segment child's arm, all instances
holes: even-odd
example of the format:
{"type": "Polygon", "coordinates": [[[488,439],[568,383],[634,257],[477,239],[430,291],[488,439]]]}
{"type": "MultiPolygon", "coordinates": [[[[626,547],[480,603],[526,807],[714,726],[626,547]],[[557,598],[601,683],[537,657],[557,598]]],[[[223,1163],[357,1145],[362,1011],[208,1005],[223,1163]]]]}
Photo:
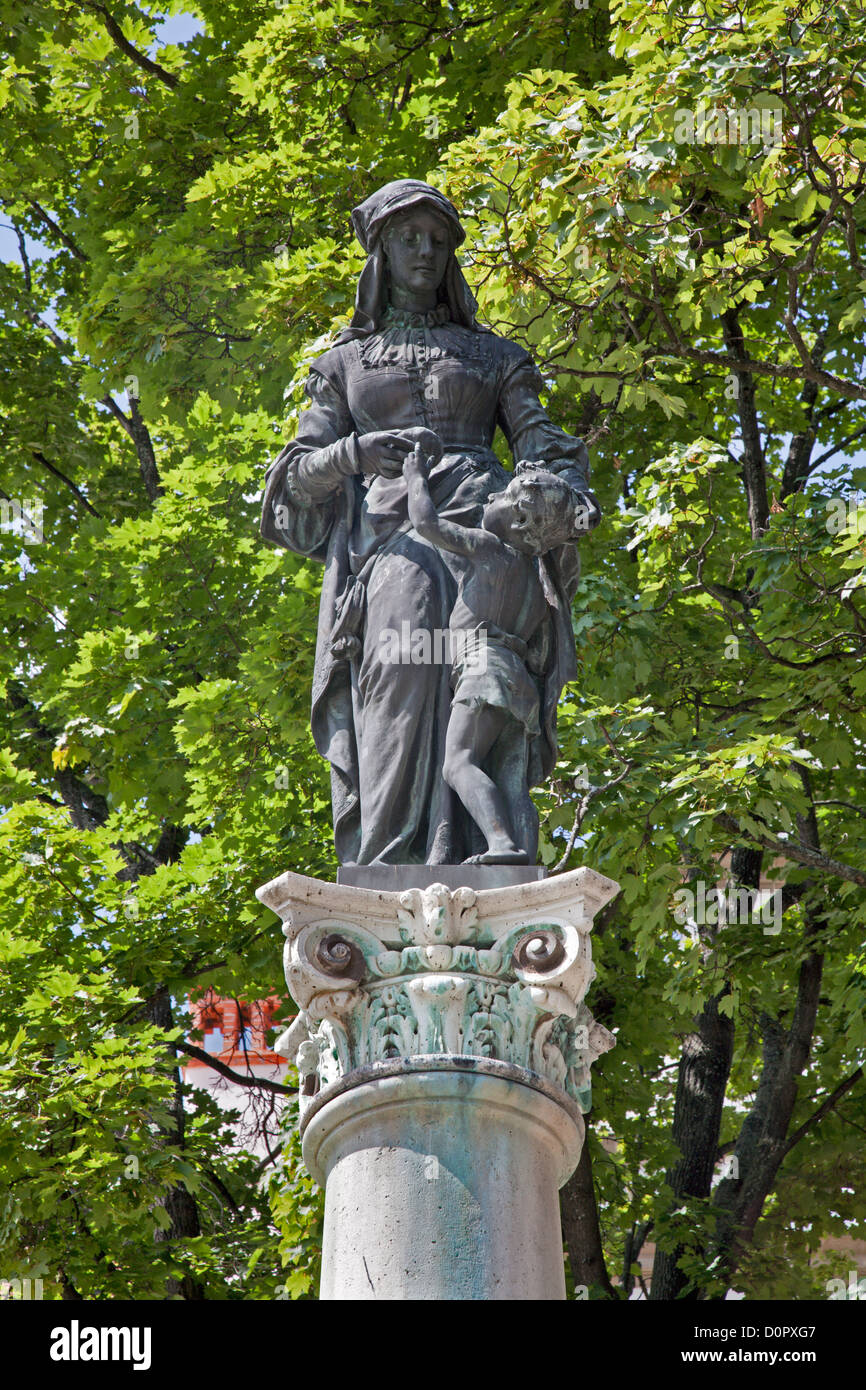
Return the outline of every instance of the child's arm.
{"type": "Polygon", "coordinates": [[[480,528],[469,528],[453,524],[439,516],[431,499],[427,482],[426,471],[431,460],[425,460],[419,446],[406,456],[403,471],[407,484],[409,517],[415,530],[425,539],[437,547],[466,556],[490,553],[492,549],[500,549],[501,543],[496,537],[480,528]]]}

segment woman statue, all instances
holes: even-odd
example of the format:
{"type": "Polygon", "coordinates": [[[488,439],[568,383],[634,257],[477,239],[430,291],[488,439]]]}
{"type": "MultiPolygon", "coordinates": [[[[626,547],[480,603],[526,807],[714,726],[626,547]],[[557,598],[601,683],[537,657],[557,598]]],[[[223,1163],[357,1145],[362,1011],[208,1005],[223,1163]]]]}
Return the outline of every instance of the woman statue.
{"type": "MultiPolygon", "coordinates": [[[[458,864],[485,851],[485,839],[442,773],[452,694],[450,660],[438,636],[447,631],[468,557],[425,540],[410,523],[403,467],[408,455],[420,451],[429,461],[427,484],[435,511],[446,523],[478,528],[485,504],[512,480],[491,449],[495,430],[500,425],[515,461],[530,460],[568,482],[591,527],[600,516],[589,486],[586,446],[551,423],[538,400],[541,378],[526,350],[478,325],[476,304],[454,254],[466,236],[452,202],[427,184],[407,179],[388,183],[352,212],[353,228],[368,257],[358,284],[354,317],[331,349],[312,363],[299,429],[267,472],[262,521],[264,538],[325,563],[312,698],[312,730],[317,749],[331,764],[334,831],[339,862],[458,864]],[[402,645],[395,661],[395,635],[402,645]]],[[[556,707],[563,685],[576,675],[570,604],[580,570],[574,543],[552,550],[537,563],[547,609],[530,644],[539,713],[530,737],[520,730],[527,751],[520,786],[513,787],[513,803],[532,808],[525,790],[549,775],[556,757],[556,707]]],[[[538,825],[530,809],[514,828],[523,861],[536,862],[538,825]]]]}

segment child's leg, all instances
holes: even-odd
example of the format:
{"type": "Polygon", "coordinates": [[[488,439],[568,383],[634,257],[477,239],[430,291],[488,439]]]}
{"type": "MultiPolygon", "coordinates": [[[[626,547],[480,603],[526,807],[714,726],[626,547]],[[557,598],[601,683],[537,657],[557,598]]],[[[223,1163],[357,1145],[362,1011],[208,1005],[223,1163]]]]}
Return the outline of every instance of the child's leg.
{"type": "Polygon", "coordinates": [[[469,862],[492,863],[526,863],[529,857],[515,842],[506,800],[501,791],[480,766],[493,746],[509,716],[505,710],[489,706],[471,707],[459,703],[452,706],[447,732],[443,775],[487,839],[488,847],[486,854],[473,857],[469,862]]]}
{"type": "Polygon", "coordinates": [[[527,852],[528,862],[536,863],[538,849],[539,817],[527,785],[529,741],[524,727],[512,721],[511,726],[503,731],[488,762],[491,776],[506,797],[509,817],[515,843],[527,852]]]}

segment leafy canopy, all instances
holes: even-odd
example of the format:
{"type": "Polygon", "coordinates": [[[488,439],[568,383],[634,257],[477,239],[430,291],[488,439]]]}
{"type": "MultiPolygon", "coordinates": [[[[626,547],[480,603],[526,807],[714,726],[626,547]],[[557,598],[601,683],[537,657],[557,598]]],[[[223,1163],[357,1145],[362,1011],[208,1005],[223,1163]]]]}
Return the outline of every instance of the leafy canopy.
{"type": "Polygon", "coordinates": [[[308,364],[348,315],[361,257],[347,234],[350,207],[395,176],[427,177],[457,202],[468,228],[464,262],[488,323],[527,344],[543,369],[552,417],[589,440],[606,522],[583,546],[583,580],[574,615],[581,674],[561,704],[561,764],[539,795],[545,863],[560,870],[587,861],[624,885],[598,932],[592,1006],[620,1040],[598,1068],[590,1146],[608,1270],[631,1288],[640,1231],[674,1254],[681,1288],[715,1297],[732,1281],[753,1297],[821,1297],[832,1265],[813,1263],[822,1238],[862,1231],[864,1102],[856,1084],[813,1117],[864,1059],[863,691],[864,471],[850,462],[863,421],[864,18],[854,5],[624,3],[580,10],[569,4],[218,0],[164,6],[2,0],[0,196],[11,240],[0,270],[0,430],[6,503],[41,504],[41,543],[5,512],[0,544],[3,625],[0,775],[0,947],[6,1004],[0,1030],[6,1102],[0,1127],[4,1275],[44,1276],[48,1296],[263,1298],[312,1295],[322,1214],[290,1134],[267,1191],[253,1157],[229,1150],[223,1117],[198,1093],[182,1124],[174,1077],[186,995],[205,984],[250,999],[280,990],[278,935],[253,889],[283,869],[333,874],[327,779],[307,732],[319,578],[316,565],[266,548],[256,534],[263,469],[295,425],[308,364]],[[732,1255],[724,1221],[744,1219],[731,1189],[684,1190],[675,1063],[715,999],[733,1040],[708,1170],[734,1151],[749,1182],[748,1123],[763,1124],[758,1079],[775,1095],[767,1040],[803,1023],[817,957],[821,982],[780,1145],[806,1127],[757,1204],[763,1215],[732,1255]],[[730,852],[762,853],[764,878],[787,887],[780,933],[753,922],[683,926],[671,910],[684,876],[715,885],[730,852]],[[154,42],[165,14],[195,14],[201,31],[181,45],[154,42]]]}

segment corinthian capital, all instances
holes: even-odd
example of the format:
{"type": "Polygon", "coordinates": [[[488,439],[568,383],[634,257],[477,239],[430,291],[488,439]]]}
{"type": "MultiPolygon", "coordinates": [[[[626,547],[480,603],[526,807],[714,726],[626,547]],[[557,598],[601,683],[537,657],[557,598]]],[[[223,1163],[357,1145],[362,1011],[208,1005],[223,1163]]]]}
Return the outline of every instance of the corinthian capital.
{"type": "Polygon", "coordinates": [[[551,879],[493,890],[450,889],[441,884],[398,892],[382,892],[322,882],[289,872],[260,888],[256,896],[282,918],[286,940],[284,961],[287,985],[301,1012],[274,1047],[295,1062],[299,1070],[302,1112],[312,1097],[357,1069],[378,1063],[427,1057],[482,1057],[520,1066],[567,1092],[585,1112],[591,1104],[590,1069],[593,1060],[614,1045],[614,1036],[593,1019],[583,1000],[594,974],[590,943],[593,916],[619,890],[616,884],[586,867],[551,879]]]}

